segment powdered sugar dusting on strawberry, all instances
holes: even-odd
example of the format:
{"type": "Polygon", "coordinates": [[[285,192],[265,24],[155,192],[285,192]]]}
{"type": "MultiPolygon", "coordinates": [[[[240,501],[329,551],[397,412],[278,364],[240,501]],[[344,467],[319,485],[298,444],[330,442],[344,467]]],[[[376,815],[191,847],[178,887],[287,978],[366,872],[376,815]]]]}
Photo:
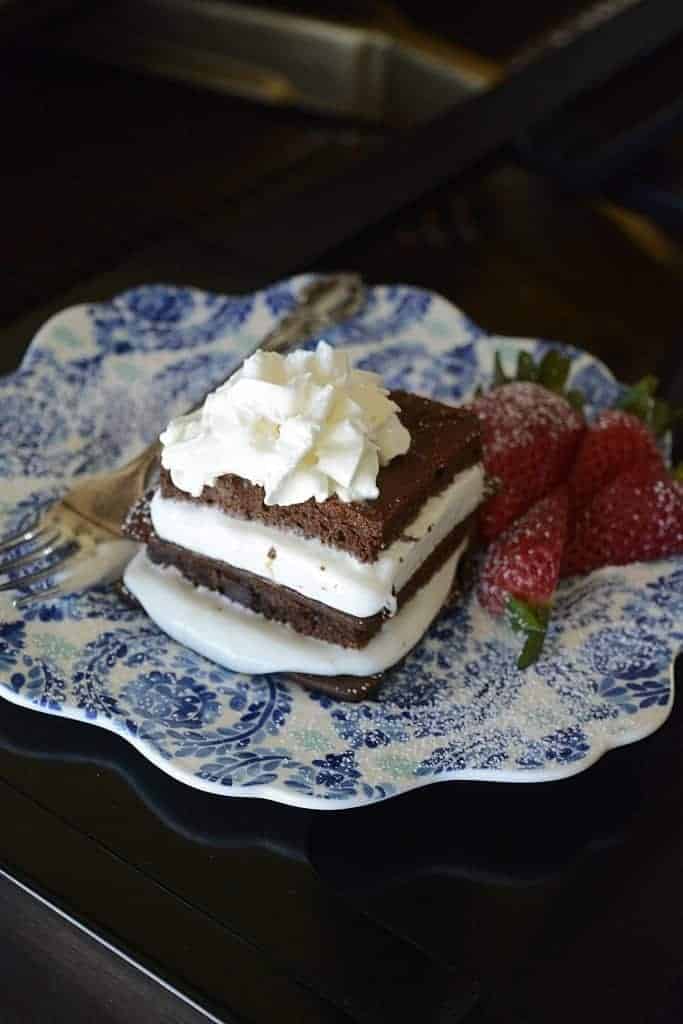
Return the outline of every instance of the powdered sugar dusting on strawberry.
{"type": "Polygon", "coordinates": [[[567,515],[568,503],[566,487],[561,486],[538,502],[489,547],[481,574],[478,593],[480,603],[493,614],[502,614],[510,595],[522,599],[533,605],[545,605],[551,601],[557,584],[567,529],[567,515]]]}
{"type": "Polygon", "coordinates": [[[481,532],[484,540],[492,540],[537,500],[566,478],[585,427],[583,418],[564,398],[533,382],[511,382],[477,399],[472,407],[481,422],[485,466],[488,473],[500,481],[501,490],[484,505],[481,515],[481,532]]]}
{"type": "Polygon", "coordinates": [[[624,565],[639,561],[646,561],[683,554],[683,486],[669,477],[661,464],[645,460],[621,473],[598,493],[580,514],[563,560],[562,575],[586,573],[607,565],[624,565]]]}
{"type": "Polygon", "coordinates": [[[532,382],[512,382],[477,399],[474,406],[476,413],[483,425],[483,432],[488,452],[493,456],[508,452],[512,448],[538,442],[538,429],[548,430],[552,436],[564,436],[567,431],[583,427],[583,420],[564,398],[532,382]]]}
{"type": "Polygon", "coordinates": [[[653,435],[644,423],[635,416],[622,410],[608,410],[601,413],[584,434],[569,479],[570,506],[575,512],[583,508],[594,495],[624,470],[640,461],[653,461],[663,466],[662,458],[653,435]]]}

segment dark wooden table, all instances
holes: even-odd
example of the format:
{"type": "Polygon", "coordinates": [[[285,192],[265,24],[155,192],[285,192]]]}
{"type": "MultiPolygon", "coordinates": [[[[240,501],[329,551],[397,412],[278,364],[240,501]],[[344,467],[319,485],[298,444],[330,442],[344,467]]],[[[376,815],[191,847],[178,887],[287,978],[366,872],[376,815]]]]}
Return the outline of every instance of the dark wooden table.
{"type": "MultiPolygon", "coordinates": [[[[674,1022],[682,1015],[683,837],[683,713],[678,706],[660,732],[642,743],[612,752],[588,772],[566,782],[536,786],[447,783],[360,810],[319,813],[198,793],[164,776],[116,736],[0,703],[0,867],[76,920],[58,914],[0,874],[0,1020],[5,1024],[33,1021],[194,1022],[205,1017],[187,998],[223,1020],[305,1022],[466,1021],[470,1024],[597,1021],[674,1022]],[[184,1001],[100,942],[102,938],[186,996],[184,1001]]],[[[229,278],[222,245],[238,212],[307,181],[317,181],[381,143],[381,133],[297,113],[260,109],[242,102],[36,53],[16,52],[2,63],[5,104],[3,279],[0,289],[0,367],[9,371],[44,316],[75,300],[103,298],[138,281],[168,280],[221,289],[229,278]]],[[[320,268],[358,268],[369,281],[410,281],[441,291],[489,330],[573,341],[596,352],[626,381],[658,368],[671,380],[680,359],[683,257],[674,242],[624,211],[567,196],[502,155],[478,174],[325,258],[320,268]]]]}

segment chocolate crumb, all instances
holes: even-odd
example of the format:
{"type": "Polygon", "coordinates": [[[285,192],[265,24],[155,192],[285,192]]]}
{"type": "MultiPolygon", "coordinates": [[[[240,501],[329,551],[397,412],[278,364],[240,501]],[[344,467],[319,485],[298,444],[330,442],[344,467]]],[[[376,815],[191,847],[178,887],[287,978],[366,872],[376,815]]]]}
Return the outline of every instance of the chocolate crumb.
{"type": "Polygon", "coordinates": [[[484,491],[483,496],[485,500],[498,494],[502,489],[502,483],[499,478],[487,474],[484,483],[484,491]]]}
{"type": "Polygon", "coordinates": [[[112,591],[128,606],[135,609],[142,610],[142,605],[121,580],[113,582],[112,591]]]}
{"type": "Polygon", "coordinates": [[[275,560],[276,556],[277,558],[277,553],[275,548],[276,547],[272,546],[271,547],[267,553],[267,557],[271,560],[275,560]]]}
{"type": "Polygon", "coordinates": [[[131,506],[122,524],[122,532],[127,538],[146,544],[153,531],[150,510],[150,503],[154,492],[150,490],[140,498],[131,506]]]}

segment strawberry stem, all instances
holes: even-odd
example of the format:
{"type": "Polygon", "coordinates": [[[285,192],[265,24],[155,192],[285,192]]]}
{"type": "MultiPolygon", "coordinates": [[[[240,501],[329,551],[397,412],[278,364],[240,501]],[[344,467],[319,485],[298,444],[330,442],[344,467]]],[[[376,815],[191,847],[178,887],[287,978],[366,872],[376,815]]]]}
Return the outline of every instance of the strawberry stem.
{"type": "Polygon", "coordinates": [[[532,605],[518,598],[511,595],[508,599],[505,610],[508,623],[515,632],[519,633],[525,637],[525,642],[517,662],[518,669],[524,669],[536,661],[540,655],[545,638],[550,617],[550,605],[532,605]]]}

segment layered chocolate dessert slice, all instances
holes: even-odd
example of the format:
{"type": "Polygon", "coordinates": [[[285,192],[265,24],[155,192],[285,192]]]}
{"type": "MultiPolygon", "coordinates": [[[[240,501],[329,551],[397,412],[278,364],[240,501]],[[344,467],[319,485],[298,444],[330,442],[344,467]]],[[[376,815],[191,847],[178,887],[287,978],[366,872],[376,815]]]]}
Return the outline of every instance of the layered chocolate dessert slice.
{"type": "Polygon", "coordinates": [[[482,499],[484,480],[477,418],[466,411],[403,392],[385,392],[376,375],[350,369],[347,357],[321,342],[316,352],[296,352],[286,358],[259,353],[207,401],[200,412],[173,422],[163,435],[162,478],[137,537],[148,545],[127,570],[126,583],[156,621],[173,636],[228,667],[249,672],[287,671],[322,676],[377,676],[416,644],[450,594],[457,565],[472,537],[475,512],[482,499]]]}

